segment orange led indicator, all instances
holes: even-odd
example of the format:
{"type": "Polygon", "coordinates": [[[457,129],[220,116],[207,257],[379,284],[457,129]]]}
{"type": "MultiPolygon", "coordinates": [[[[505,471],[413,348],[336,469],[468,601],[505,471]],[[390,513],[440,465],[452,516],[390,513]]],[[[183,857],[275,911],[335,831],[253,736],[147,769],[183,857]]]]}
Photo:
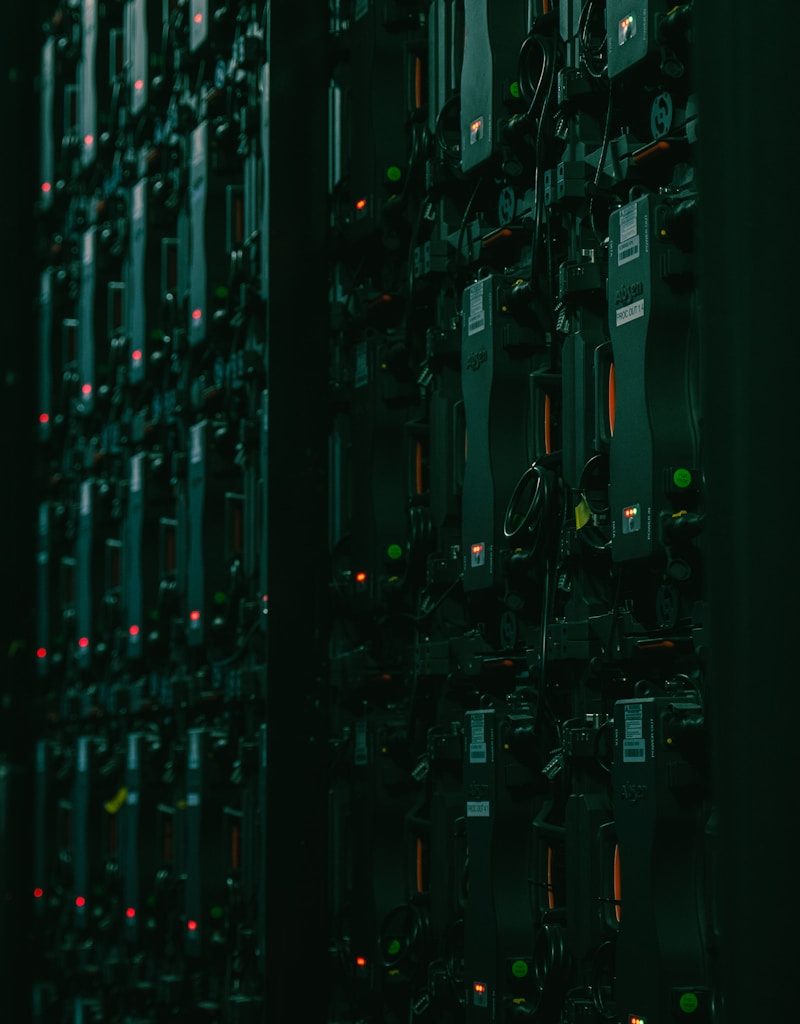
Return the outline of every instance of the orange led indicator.
{"type": "Polygon", "coordinates": [[[141,91],[144,86],[144,81],[141,79],[137,79],[134,84],[135,91],[141,91]]]}
{"type": "Polygon", "coordinates": [[[189,617],[192,622],[196,622],[200,620],[201,616],[201,612],[198,610],[191,610],[189,617]]]}
{"type": "Polygon", "coordinates": [[[88,134],[84,136],[84,144],[88,147],[93,145],[95,140],[93,134],[88,134]]]}
{"type": "Polygon", "coordinates": [[[473,986],[474,991],[479,994],[483,994],[487,991],[487,986],[483,983],[475,982],[473,986]]]}
{"type": "Polygon", "coordinates": [[[203,17],[202,13],[198,12],[193,17],[194,23],[200,25],[203,21],[203,17]]]}
{"type": "Polygon", "coordinates": [[[365,583],[368,575],[364,572],[358,572],[355,576],[356,582],[361,583],[365,583]]]}
{"type": "Polygon", "coordinates": [[[362,956],[358,956],[355,961],[357,967],[362,968],[366,967],[366,962],[367,964],[366,958],[362,956]]]}
{"type": "Polygon", "coordinates": [[[367,205],[367,201],[365,197],[357,200],[355,204],[355,208],[357,211],[361,211],[365,209],[367,205]]]}

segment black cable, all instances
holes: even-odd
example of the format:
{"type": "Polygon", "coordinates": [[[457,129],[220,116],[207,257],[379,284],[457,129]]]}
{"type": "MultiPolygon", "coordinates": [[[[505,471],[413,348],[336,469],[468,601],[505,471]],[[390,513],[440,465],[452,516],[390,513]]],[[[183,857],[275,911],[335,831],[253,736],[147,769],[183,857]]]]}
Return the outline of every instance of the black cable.
{"type": "Polygon", "coordinates": [[[462,248],[466,226],[479,191],[484,181],[484,176],[481,176],[476,183],[468,201],[460,226],[456,250],[455,265],[455,271],[457,272],[461,262],[462,248]]]}
{"type": "Polygon", "coordinates": [[[593,181],[594,190],[589,202],[589,219],[592,230],[598,240],[602,245],[603,240],[600,236],[596,226],[594,215],[594,200],[604,168],[607,153],[610,142],[610,130],[613,102],[613,79],[609,84],[608,99],[602,144],[599,158],[593,181]]]}

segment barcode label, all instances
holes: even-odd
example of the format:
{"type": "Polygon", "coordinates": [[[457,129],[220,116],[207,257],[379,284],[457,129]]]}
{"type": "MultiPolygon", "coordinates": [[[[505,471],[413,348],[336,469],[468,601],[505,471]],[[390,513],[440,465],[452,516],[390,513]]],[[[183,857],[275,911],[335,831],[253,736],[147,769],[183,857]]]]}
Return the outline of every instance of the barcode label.
{"type": "Polygon", "coordinates": [[[484,330],[485,326],[485,316],[483,298],[483,286],[482,282],[477,282],[469,288],[469,299],[470,307],[467,328],[469,337],[484,330]]]}
{"type": "Polygon", "coordinates": [[[485,733],[485,715],[482,713],[475,713],[470,716],[471,728],[471,741],[469,747],[469,761],[471,764],[478,763],[486,763],[487,759],[487,749],[485,733]]]}
{"type": "Polygon", "coordinates": [[[128,769],[133,770],[138,769],[139,760],[138,757],[138,735],[129,735],[128,740],[128,750],[127,763],[128,769]]]}
{"type": "Polygon", "coordinates": [[[638,208],[635,202],[621,209],[620,214],[620,244],[634,237],[638,234],[638,208]]]}
{"type": "Polygon", "coordinates": [[[467,801],[467,817],[490,817],[490,801],[467,801]]]}
{"type": "Polygon", "coordinates": [[[643,736],[643,710],[641,704],[633,703],[625,705],[625,741],[632,740],[640,740],[643,736]]]}
{"type": "Polygon", "coordinates": [[[199,768],[201,759],[200,746],[201,740],[199,731],[192,731],[189,735],[189,745],[188,770],[195,770],[199,768]]]}
{"type": "Polygon", "coordinates": [[[91,481],[85,481],[81,484],[80,501],[80,516],[87,516],[91,514],[91,481]]]}
{"type": "Polygon", "coordinates": [[[625,243],[620,245],[618,251],[618,267],[637,259],[640,254],[640,236],[636,235],[625,243]]]}
{"type": "Polygon", "coordinates": [[[204,436],[205,421],[197,424],[190,428],[190,460],[192,464],[202,462],[203,458],[204,436]]]}
{"type": "Polygon", "coordinates": [[[646,744],[644,739],[638,740],[626,740],[623,744],[623,762],[644,762],[646,759],[646,744]]]}
{"type": "Polygon", "coordinates": [[[366,342],[359,342],[356,347],[355,352],[355,371],[354,386],[357,388],[367,385],[369,381],[369,373],[367,347],[366,342]]]}
{"type": "Polygon", "coordinates": [[[187,806],[192,807],[196,807],[200,805],[200,797],[199,793],[187,793],[187,806]]]}

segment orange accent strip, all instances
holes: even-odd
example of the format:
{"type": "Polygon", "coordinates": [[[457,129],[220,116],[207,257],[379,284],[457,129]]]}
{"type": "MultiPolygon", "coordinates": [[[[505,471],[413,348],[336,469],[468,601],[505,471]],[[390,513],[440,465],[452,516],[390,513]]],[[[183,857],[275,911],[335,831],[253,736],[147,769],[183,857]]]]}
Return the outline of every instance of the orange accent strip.
{"type": "Polygon", "coordinates": [[[553,866],[554,852],[552,847],[547,847],[547,880],[548,906],[550,910],[554,910],[556,905],[555,892],[553,884],[553,866]]]}
{"type": "Polygon", "coordinates": [[[417,893],[424,893],[423,854],[423,843],[422,838],[418,837],[416,841],[416,879],[417,893]]]}
{"type": "Polygon", "coordinates": [[[415,466],[415,484],[417,496],[423,494],[424,490],[423,465],[423,451],[421,442],[416,441],[415,466]]]}
{"type": "Polygon", "coordinates": [[[670,145],[668,142],[661,140],[644,149],[633,155],[632,159],[635,165],[643,161],[662,154],[670,150],[670,145]]]}
{"type": "Polygon", "coordinates": [[[415,106],[418,111],[423,105],[423,60],[418,55],[415,59],[415,106]]]}
{"type": "Polygon", "coordinates": [[[675,645],[674,641],[668,640],[661,641],[637,644],[637,649],[641,650],[658,649],[674,649],[676,645],[675,645]]]}
{"type": "Polygon", "coordinates": [[[544,404],[544,437],[545,451],[548,456],[552,453],[552,434],[551,411],[551,398],[549,394],[546,394],[544,404]]]}
{"type": "Polygon", "coordinates": [[[618,922],[621,920],[621,902],[622,898],[621,875],[620,849],[618,843],[615,847],[614,858],[614,889],[615,909],[615,915],[618,922]]]}
{"type": "Polygon", "coordinates": [[[615,367],[612,362],[609,370],[608,393],[608,409],[610,433],[612,437],[614,436],[616,416],[616,388],[615,367]]]}
{"type": "Polygon", "coordinates": [[[513,231],[509,228],[505,227],[494,232],[482,240],[482,247],[488,247],[500,240],[511,237],[513,235],[513,231]]]}

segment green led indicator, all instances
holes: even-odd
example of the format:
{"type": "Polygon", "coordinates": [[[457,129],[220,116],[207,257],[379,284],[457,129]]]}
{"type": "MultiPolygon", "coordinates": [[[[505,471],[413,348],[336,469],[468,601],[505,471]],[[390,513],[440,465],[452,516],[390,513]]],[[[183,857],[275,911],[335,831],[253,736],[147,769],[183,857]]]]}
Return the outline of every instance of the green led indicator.
{"type": "Polygon", "coordinates": [[[225,285],[220,285],[215,288],[215,296],[217,299],[224,300],[229,297],[229,290],[225,285]]]}
{"type": "Polygon", "coordinates": [[[679,1004],[680,1008],[683,1013],[690,1014],[694,1013],[698,1009],[699,1003],[698,996],[693,992],[686,992],[680,997],[679,1004]]]}
{"type": "Polygon", "coordinates": [[[223,592],[219,591],[214,594],[214,601],[216,605],[223,605],[227,604],[227,595],[223,592]]]}
{"type": "Polygon", "coordinates": [[[224,909],[220,906],[213,906],[210,911],[210,915],[212,919],[217,920],[223,919],[224,913],[224,909]]]}
{"type": "Polygon", "coordinates": [[[402,177],[402,169],[396,165],[392,165],[387,168],[386,176],[389,181],[395,183],[400,181],[402,177]]]}
{"type": "Polygon", "coordinates": [[[683,489],[689,487],[692,482],[692,474],[687,468],[677,468],[673,474],[673,481],[676,487],[683,489]]]}
{"type": "Polygon", "coordinates": [[[519,99],[521,95],[521,91],[520,87],[519,82],[515,81],[510,84],[509,90],[512,97],[516,99],[519,99]]]}
{"type": "Polygon", "coordinates": [[[528,964],[523,960],[515,960],[511,967],[511,971],[514,977],[521,979],[527,976],[529,972],[528,964]]]}
{"type": "Polygon", "coordinates": [[[387,554],[390,559],[395,561],[401,559],[403,556],[403,548],[397,544],[391,544],[387,549],[387,554]]]}
{"type": "Polygon", "coordinates": [[[398,954],[401,950],[401,944],[399,940],[395,938],[390,943],[388,947],[388,953],[390,956],[394,956],[398,954]]]}

